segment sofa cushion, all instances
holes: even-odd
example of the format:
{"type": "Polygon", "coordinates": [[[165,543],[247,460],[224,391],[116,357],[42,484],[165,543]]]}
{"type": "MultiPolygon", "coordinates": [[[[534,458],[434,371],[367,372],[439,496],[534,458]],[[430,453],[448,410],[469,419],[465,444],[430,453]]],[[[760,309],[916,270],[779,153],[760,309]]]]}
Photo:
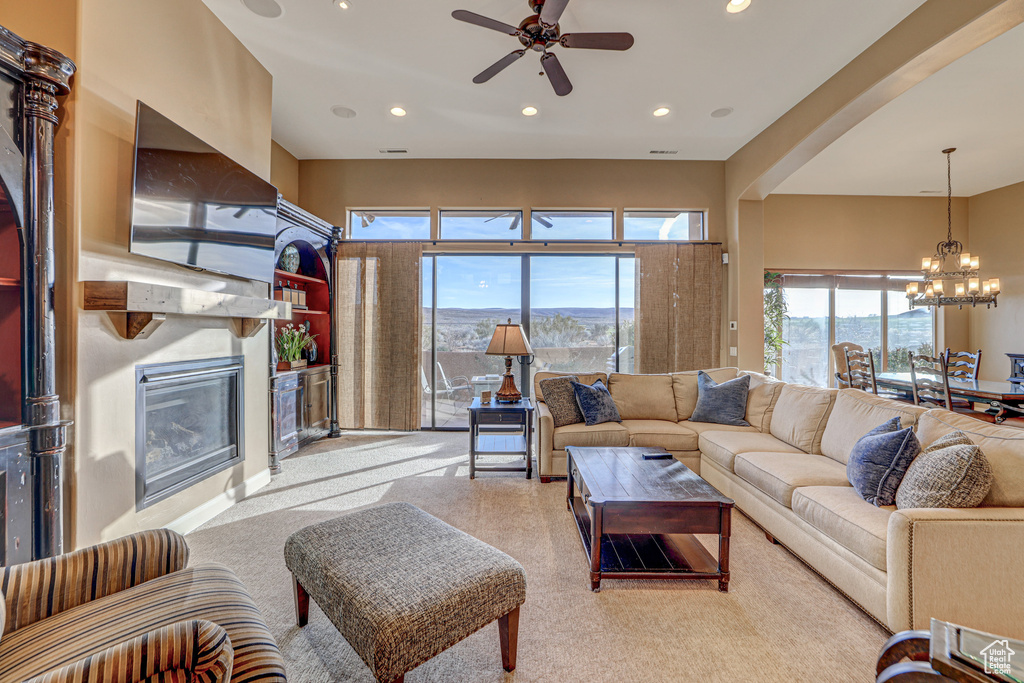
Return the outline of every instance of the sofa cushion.
{"type": "MultiPolygon", "coordinates": [[[[690,418],[697,404],[698,394],[697,378],[699,370],[671,373],[673,391],[677,416],[677,421],[684,421],[690,418]]],[[[739,376],[739,371],[735,368],[719,368],[704,371],[717,382],[724,382],[739,376]]]]}
{"type": "Polygon", "coordinates": [[[734,459],[739,453],[756,452],[777,452],[799,454],[803,452],[768,434],[751,430],[743,432],[731,431],[710,431],[700,434],[698,442],[700,451],[706,456],[720,466],[730,472],[734,472],[734,459]]]}
{"type": "Polygon", "coordinates": [[[762,432],[769,432],[771,419],[780,394],[786,383],[763,374],[744,370],[742,374],[750,376],[750,385],[745,418],[748,423],[762,432]]]}
{"type": "Polygon", "coordinates": [[[552,446],[554,450],[563,450],[568,446],[591,447],[625,447],[629,445],[629,431],[619,423],[611,422],[588,427],[584,424],[569,425],[553,429],[552,446]]]}
{"type": "Polygon", "coordinates": [[[862,500],[852,488],[840,486],[810,486],[797,489],[792,496],[792,510],[800,518],[822,533],[878,569],[886,571],[887,529],[888,521],[895,507],[877,507],[862,500]]]}
{"type": "Polygon", "coordinates": [[[611,373],[608,379],[608,387],[622,420],[665,420],[673,422],[677,421],[671,375],[665,374],[646,375],[634,374],[611,373]]]}
{"type": "Polygon", "coordinates": [[[734,462],[734,471],[738,476],[780,503],[790,508],[793,492],[798,488],[806,486],[849,486],[846,476],[846,467],[824,456],[801,453],[784,453],[754,452],[738,454],[734,462]]]}
{"type": "Polygon", "coordinates": [[[940,409],[932,409],[920,417],[917,436],[925,448],[951,431],[959,430],[965,433],[970,440],[982,450],[992,469],[992,486],[981,505],[999,507],[1024,507],[1024,429],[995,425],[940,409]]]}
{"type": "Polygon", "coordinates": [[[0,681],[25,681],[39,674],[71,664],[91,654],[178,621],[207,620],[225,628],[234,650],[232,683],[285,681],[283,659],[261,614],[241,582],[227,567],[213,563],[194,566],[147,581],[139,585],[77,606],[4,635],[0,642],[0,681]]]}
{"type": "Polygon", "coordinates": [[[700,435],[706,432],[717,431],[742,432],[752,433],[758,431],[754,426],[744,426],[722,425],[713,423],[693,422],[688,420],[677,423],[700,435]]]}
{"type": "Polygon", "coordinates": [[[746,375],[720,383],[701,370],[698,374],[698,402],[688,421],[740,426],[749,426],[748,422],[744,419],[749,392],[750,377],[746,375]]]}
{"type": "Polygon", "coordinates": [[[554,427],[576,424],[584,422],[584,417],[577,402],[572,383],[580,380],[574,375],[548,378],[540,381],[538,385],[545,394],[545,403],[552,417],[554,427]]]}
{"type": "Polygon", "coordinates": [[[770,434],[807,453],[820,453],[822,436],[835,402],[837,390],[819,388],[789,383],[783,387],[773,412],[770,427],[770,434]]]}
{"type": "Polygon", "coordinates": [[[900,417],[902,427],[916,427],[919,417],[927,410],[910,404],[879,397],[859,389],[844,389],[839,392],[821,440],[821,453],[844,464],[848,462],[851,450],[860,438],[879,425],[895,417],[900,417]]]}
{"type": "Polygon", "coordinates": [[[900,509],[917,508],[971,508],[979,506],[992,486],[992,471],[987,459],[979,447],[973,444],[963,432],[954,431],[934,442],[911,465],[895,497],[895,503],[900,509]]]}
{"type": "Polygon", "coordinates": [[[660,420],[623,420],[622,426],[626,428],[629,434],[629,445],[637,447],[660,447],[670,451],[696,451],[698,447],[698,437],[696,433],[676,422],[660,420]]]}
{"type": "Polygon", "coordinates": [[[896,492],[911,463],[922,450],[911,426],[901,428],[901,418],[895,417],[870,431],[857,442],[851,451],[847,468],[847,476],[850,483],[865,501],[876,506],[890,506],[895,504],[896,492]]]}
{"type": "Polygon", "coordinates": [[[572,383],[576,398],[584,418],[585,423],[590,426],[608,422],[621,422],[621,418],[610,394],[602,381],[597,380],[591,386],[577,382],[572,383]]]}
{"type": "Polygon", "coordinates": [[[538,401],[545,401],[543,392],[540,386],[540,382],[548,378],[574,376],[578,378],[577,381],[585,384],[592,385],[597,379],[607,384],[608,379],[606,373],[602,372],[587,373],[575,372],[538,371],[534,375],[534,398],[538,401]]]}

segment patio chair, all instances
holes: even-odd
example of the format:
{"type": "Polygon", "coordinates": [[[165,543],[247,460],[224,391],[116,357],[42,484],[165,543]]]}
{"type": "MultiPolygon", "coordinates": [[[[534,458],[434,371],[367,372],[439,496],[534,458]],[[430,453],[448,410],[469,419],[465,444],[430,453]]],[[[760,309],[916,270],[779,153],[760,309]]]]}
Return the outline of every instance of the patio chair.
{"type": "Polygon", "coordinates": [[[436,364],[440,377],[441,381],[452,400],[455,401],[457,395],[461,395],[467,402],[471,400],[474,394],[474,388],[468,377],[464,376],[457,376],[449,380],[439,360],[436,364]]]}

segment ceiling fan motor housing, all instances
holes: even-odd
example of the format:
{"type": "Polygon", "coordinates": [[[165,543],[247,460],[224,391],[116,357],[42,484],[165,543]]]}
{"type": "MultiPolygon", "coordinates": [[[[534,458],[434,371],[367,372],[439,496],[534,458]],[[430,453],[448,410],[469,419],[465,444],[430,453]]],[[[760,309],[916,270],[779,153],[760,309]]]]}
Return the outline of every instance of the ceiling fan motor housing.
{"type": "Polygon", "coordinates": [[[560,29],[557,24],[550,28],[546,28],[540,23],[539,15],[534,14],[528,17],[520,23],[519,28],[523,32],[519,37],[520,42],[529,49],[542,52],[549,46],[558,43],[560,38],[560,29]]]}

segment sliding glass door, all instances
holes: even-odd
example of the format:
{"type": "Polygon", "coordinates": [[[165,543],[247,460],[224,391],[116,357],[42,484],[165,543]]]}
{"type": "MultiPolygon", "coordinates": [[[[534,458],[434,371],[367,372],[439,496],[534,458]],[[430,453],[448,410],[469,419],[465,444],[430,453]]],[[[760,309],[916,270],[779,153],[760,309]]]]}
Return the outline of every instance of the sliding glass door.
{"type": "Polygon", "coordinates": [[[502,322],[522,323],[536,354],[532,364],[524,366],[515,360],[514,369],[517,384],[524,395],[532,394],[532,373],[545,370],[591,372],[631,371],[633,358],[634,258],[630,256],[441,254],[424,257],[423,403],[422,428],[457,429],[468,427],[467,405],[484,390],[497,391],[504,371],[504,359],[484,354],[497,323],[502,322]]]}

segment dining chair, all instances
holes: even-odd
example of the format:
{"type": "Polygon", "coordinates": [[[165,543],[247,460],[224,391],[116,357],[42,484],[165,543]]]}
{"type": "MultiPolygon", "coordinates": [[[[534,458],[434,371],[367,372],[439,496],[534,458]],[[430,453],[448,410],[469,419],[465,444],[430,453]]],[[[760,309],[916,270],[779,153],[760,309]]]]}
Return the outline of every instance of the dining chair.
{"type": "Polygon", "coordinates": [[[940,406],[952,412],[953,408],[944,354],[937,357],[915,354],[910,351],[909,356],[912,390],[914,404],[919,406],[932,404],[940,406]]]}
{"type": "Polygon", "coordinates": [[[850,388],[869,391],[878,396],[875,367],[873,355],[870,350],[865,351],[846,348],[845,353],[845,359],[847,371],[847,382],[850,388]]]}
{"type": "Polygon", "coordinates": [[[833,345],[831,348],[835,364],[835,376],[838,388],[850,388],[849,371],[846,359],[846,351],[864,351],[863,346],[852,342],[840,342],[833,345]]]}
{"type": "Polygon", "coordinates": [[[949,376],[955,379],[976,381],[979,375],[982,350],[980,349],[975,353],[965,352],[967,351],[953,352],[948,347],[945,352],[945,358],[947,369],[949,376]]]}

